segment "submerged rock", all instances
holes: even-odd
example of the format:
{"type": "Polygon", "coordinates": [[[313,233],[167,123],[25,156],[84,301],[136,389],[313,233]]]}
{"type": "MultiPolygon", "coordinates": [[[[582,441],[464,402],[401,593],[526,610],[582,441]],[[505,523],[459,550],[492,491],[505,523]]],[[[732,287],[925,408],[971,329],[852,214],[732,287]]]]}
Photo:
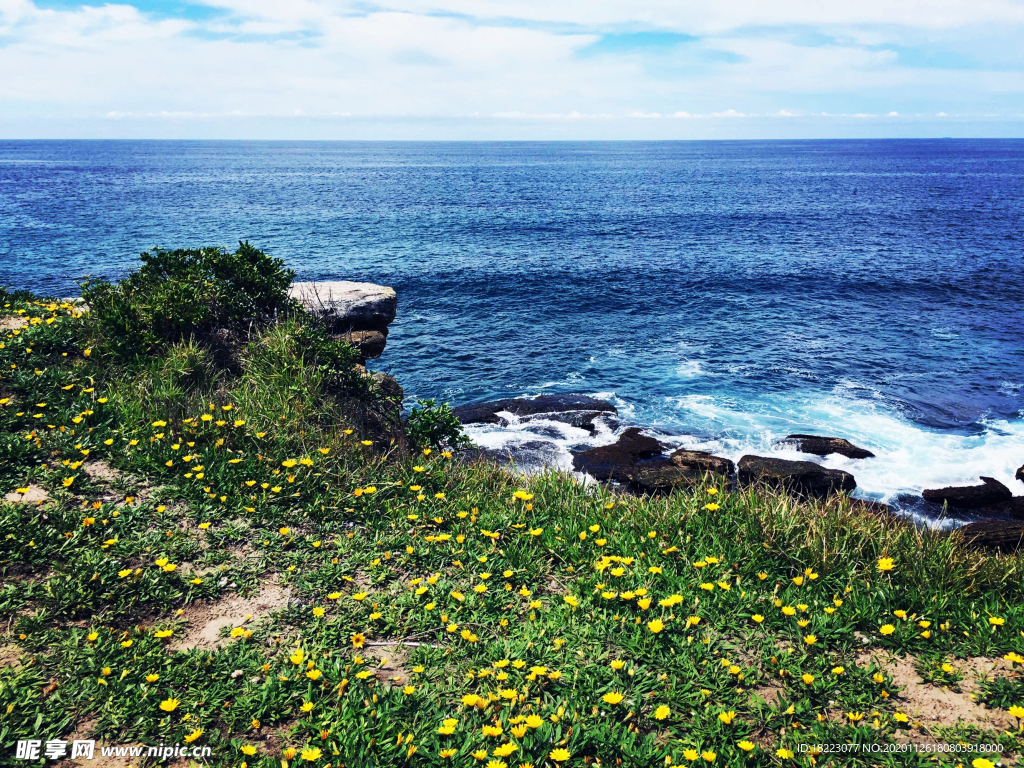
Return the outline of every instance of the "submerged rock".
{"type": "Polygon", "coordinates": [[[738,467],[738,480],[742,485],[761,484],[774,488],[779,488],[794,493],[817,497],[824,497],[832,493],[849,492],[857,488],[855,479],[852,475],[844,471],[826,468],[812,462],[787,460],[783,459],[748,455],[741,458],[738,467]]]}
{"type": "Polygon", "coordinates": [[[656,439],[641,434],[640,428],[632,427],[623,432],[616,443],[573,454],[573,466],[576,470],[588,473],[598,480],[614,480],[618,482],[627,483],[631,481],[631,476],[639,462],[652,459],[663,454],[665,447],[656,439]]]}
{"type": "Polygon", "coordinates": [[[1011,553],[1017,551],[1024,542],[1024,521],[986,521],[971,523],[960,528],[957,533],[962,536],[965,544],[972,547],[995,550],[1005,553],[1011,553]]]}
{"type": "Polygon", "coordinates": [[[847,440],[842,438],[801,434],[791,434],[782,443],[795,447],[798,451],[815,455],[824,456],[835,453],[854,459],[870,458],[876,456],[872,452],[854,445],[847,440]]]}
{"type": "Polygon", "coordinates": [[[1008,501],[1013,498],[1011,491],[1003,484],[991,477],[981,477],[983,485],[977,486],[954,486],[937,489],[927,489],[922,492],[922,496],[927,500],[938,504],[947,504],[951,507],[959,509],[979,509],[1008,501]]]}
{"type": "Polygon", "coordinates": [[[601,415],[618,413],[615,406],[606,401],[583,395],[543,395],[536,398],[511,398],[477,404],[462,405],[452,409],[462,424],[497,423],[502,421],[499,412],[507,412],[519,416],[536,416],[543,414],[548,418],[582,428],[594,431],[593,420],[601,415]]]}

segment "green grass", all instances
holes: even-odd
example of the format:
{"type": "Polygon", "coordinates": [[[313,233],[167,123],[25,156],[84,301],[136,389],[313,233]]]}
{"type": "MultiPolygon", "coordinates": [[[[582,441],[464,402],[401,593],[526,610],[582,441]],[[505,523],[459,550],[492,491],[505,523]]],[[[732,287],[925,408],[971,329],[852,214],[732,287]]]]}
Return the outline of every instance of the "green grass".
{"type": "MultiPolygon", "coordinates": [[[[16,740],[62,738],[85,725],[109,743],[209,745],[212,765],[411,766],[810,765],[802,744],[891,744],[898,729],[923,742],[926,734],[898,717],[903,705],[888,671],[856,662],[865,647],[913,655],[932,685],[957,686],[962,678],[940,667],[948,659],[1024,653],[1024,583],[1021,556],[991,556],[963,548],[957,540],[862,515],[845,499],[806,504],[766,490],[727,491],[714,477],[698,488],[660,498],[630,498],[550,472],[527,480],[486,464],[466,465],[440,451],[397,458],[348,426],[352,402],[332,395],[331,371],[304,353],[302,321],[290,318],[263,328],[225,368],[198,344],[181,342],[131,368],[113,366],[73,308],[8,294],[0,313],[34,318],[24,330],[0,332],[0,494],[35,485],[50,493],[47,503],[0,506],[0,645],[21,661],[0,668],[0,763],[12,763],[16,740]],[[231,635],[218,650],[170,651],[190,629],[184,620],[197,605],[236,595],[258,595],[270,582],[289,589],[289,603],[223,630],[231,635]],[[92,479],[85,469],[98,460],[124,474],[114,481],[92,479]]],[[[986,754],[845,752],[818,755],[818,765],[965,765],[986,754]]],[[[1022,748],[1021,731],[989,732],[954,725],[941,734],[949,743],[1002,744],[1004,764],[1022,748]]],[[[1023,704],[1018,664],[982,687],[983,699],[1002,710],[1023,704]]]]}

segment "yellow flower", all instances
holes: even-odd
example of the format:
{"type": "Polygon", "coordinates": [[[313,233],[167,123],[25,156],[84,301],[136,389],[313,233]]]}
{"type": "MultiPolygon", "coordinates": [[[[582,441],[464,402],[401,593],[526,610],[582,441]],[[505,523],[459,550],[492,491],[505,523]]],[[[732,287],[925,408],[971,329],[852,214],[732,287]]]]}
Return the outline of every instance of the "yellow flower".
{"type": "Polygon", "coordinates": [[[659,619],[655,619],[647,623],[648,628],[652,633],[656,634],[661,632],[664,628],[664,623],[659,619]]]}
{"type": "Polygon", "coordinates": [[[610,692],[602,696],[602,700],[606,703],[610,705],[615,705],[621,702],[624,698],[623,694],[616,692],[610,692]]]}
{"type": "Polygon", "coordinates": [[[169,637],[173,635],[173,630],[167,629],[163,630],[160,630],[154,633],[154,637],[162,639],[169,637]]]}
{"type": "Polygon", "coordinates": [[[701,757],[708,763],[713,763],[717,757],[717,754],[713,751],[708,750],[701,753],[701,757]]]}
{"type": "Polygon", "coordinates": [[[995,768],[995,764],[991,761],[985,758],[975,758],[972,762],[972,768],[995,768]]]}
{"type": "Polygon", "coordinates": [[[307,747],[301,750],[300,756],[302,760],[312,762],[317,760],[322,756],[322,752],[319,748],[313,747],[307,747]]]}
{"type": "Polygon", "coordinates": [[[203,735],[203,729],[197,729],[183,737],[186,743],[191,743],[195,741],[203,735]]]}
{"type": "Polygon", "coordinates": [[[1016,718],[1020,719],[1024,719],[1024,707],[1015,705],[1010,707],[1008,711],[1010,715],[1016,718]]]}
{"type": "Polygon", "coordinates": [[[750,752],[755,748],[755,744],[751,742],[746,740],[741,741],[736,744],[740,749],[746,752],[750,752]]]}
{"type": "Polygon", "coordinates": [[[575,596],[569,595],[563,597],[564,602],[573,607],[577,607],[579,603],[578,599],[575,596]]]}
{"type": "Polygon", "coordinates": [[[802,680],[806,685],[810,685],[814,682],[815,678],[813,675],[804,673],[802,676],[802,680]]]}
{"type": "Polygon", "coordinates": [[[842,666],[837,666],[831,669],[832,673],[836,675],[841,675],[845,672],[845,668],[842,666]]]}
{"type": "Polygon", "coordinates": [[[777,749],[775,754],[779,757],[783,759],[790,759],[794,757],[794,753],[792,751],[782,747],[777,749]]]}
{"type": "Polygon", "coordinates": [[[755,623],[760,624],[763,622],[764,618],[762,615],[758,614],[754,614],[751,618],[755,623]]]}
{"type": "Polygon", "coordinates": [[[552,761],[557,763],[566,761],[570,759],[571,755],[568,750],[567,750],[561,748],[550,751],[549,757],[552,761]]]}
{"type": "Polygon", "coordinates": [[[1004,618],[994,617],[989,617],[988,622],[993,626],[1002,626],[1005,622],[1004,618]]]}
{"type": "Polygon", "coordinates": [[[325,609],[321,607],[315,607],[312,611],[313,615],[318,618],[323,617],[325,613],[325,609]]]}
{"type": "Polygon", "coordinates": [[[892,558],[884,557],[878,559],[877,566],[878,570],[884,572],[893,570],[894,566],[894,561],[892,558]]]}
{"type": "Polygon", "coordinates": [[[815,634],[811,634],[804,637],[804,642],[808,645],[812,645],[817,642],[817,638],[815,634]]]}
{"type": "Polygon", "coordinates": [[[718,719],[722,722],[727,725],[731,724],[736,715],[736,711],[726,711],[728,712],[718,713],[718,719]]]}
{"type": "Polygon", "coordinates": [[[664,720],[672,713],[669,707],[665,705],[661,705],[655,710],[654,714],[654,718],[658,720],[664,720]]]}
{"type": "Polygon", "coordinates": [[[289,658],[292,663],[296,665],[300,665],[303,661],[305,656],[304,652],[300,647],[292,653],[289,658]]]}
{"type": "Polygon", "coordinates": [[[689,761],[695,761],[699,759],[700,755],[698,751],[694,749],[686,749],[683,754],[685,759],[689,761]]]}
{"type": "Polygon", "coordinates": [[[152,673],[148,675],[145,678],[148,683],[153,683],[159,680],[159,675],[154,673],[152,673]]]}
{"type": "Polygon", "coordinates": [[[257,754],[257,748],[252,745],[245,745],[240,748],[240,751],[247,756],[251,756],[257,754]]]}
{"type": "Polygon", "coordinates": [[[880,629],[880,633],[883,635],[888,636],[893,634],[895,630],[894,626],[890,624],[884,624],[880,629]]]}
{"type": "Polygon", "coordinates": [[[403,689],[403,694],[408,695],[412,695],[416,690],[413,685],[406,685],[403,689]]]}
{"type": "Polygon", "coordinates": [[[179,706],[180,702],[173,698],[169,698],[160,703],[159,708],[166,712],[172,712],[179,706]]]}

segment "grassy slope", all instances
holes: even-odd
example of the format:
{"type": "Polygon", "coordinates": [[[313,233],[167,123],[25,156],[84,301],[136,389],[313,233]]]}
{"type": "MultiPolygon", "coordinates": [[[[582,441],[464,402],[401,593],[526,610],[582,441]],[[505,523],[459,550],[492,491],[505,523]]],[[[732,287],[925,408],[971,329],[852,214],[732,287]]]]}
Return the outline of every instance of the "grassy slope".
{"type": "MultiPolygon", "coordinates": [[[[199,349],[180,346],[129,379],[115,373],[99,348],[88,351],[83,321],[69,307],[9,298],[0,313],[41,319],[0,339],[0,494],[35,485],[49,491],[49,502],[0,506],[0,648],[21,662],[0,668],[0,763],[11,762],[16,739],[79,735],[85,724],[112,743],[181,743],[186,736],[213,749],[211,764],[354,766],[672,764],[759,765],[811,763],[800,744],[890,742],[900,723],[901,702],[889,673],[854,661],[865,645],[913,654],[936,685],[957,683],[957,658],[1024,653],[1022,557],[989,557],[962,549],[953,538],[927,536],[852,512],[845,500],[809,505],[766,492],[724,493],[714,484],[659,499],[620,497],[554,473],[525,480],[486,465],[465,466],[438,452],[390,463],[344,428],[343,411],[325,394],[319,373],[293,349],[294,324],[282,323],[247,348],[231,378],[215,370],[199,349]],[[218,650],[171,651],[193,605],[237,592],[254,595],[271,580],[290,589],[289,605],[248,621],[218,650]],[[110,484],[85,473],[98,460],[127,474],[110,484]],[[893,570],[878,570],[882,557],[893,558],[893,570]],[[936,665],[953,659],[952,673],[936,665]]],[[[932,736],[1021,750],[1021,732],[985,733],[956,727],[932,736]]],[[[818,764],[931,764],[935,755],[820,755],[818,764]]],[[[994,705],[1024,705],[1024,682],[1004,669],[994,705]]],[[[968,764],[980,755],[937,755],[941,762],[968,764]]]]}

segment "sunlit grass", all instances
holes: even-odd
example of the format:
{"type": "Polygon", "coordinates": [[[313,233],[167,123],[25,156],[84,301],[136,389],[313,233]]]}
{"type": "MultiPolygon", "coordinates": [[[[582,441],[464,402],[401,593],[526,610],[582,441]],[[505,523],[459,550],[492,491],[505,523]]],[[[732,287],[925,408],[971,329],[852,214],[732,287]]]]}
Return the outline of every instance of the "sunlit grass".
{"type": "MultiPolygon", "coordinates": [[[[0,669],[0,746],[10,755],[16,739],[62,737],[85,722],[110,742],[209,744],[217,765],[478,766],[810,764],[802,745],[891,742],[896,730],[916,732],[889,671],[857,659],[866,647],[913,655],[934,685],[960,685],[958,658],[1006,657],[998,681],[982,689],[987,701],[1008,713],[1017,712],[1024,639],[1022,556],[991,556],[896,521],[867,516],[846,499],[808,503],[758,488],[731,492],[719,478],[660,499],[627,497],[552,471],[526,480],[489,464],[466,464],[442,450],[390,458],[348,422],[350,402],[332,396],[326,373],[302,348],[298,319],[286,319],[257,333],[226,368],[195,343],[172,344],[163,356],[128,370],[105,364],[102,347],[86,346],[82,320],[71,307],[8,297],[2,311],[40,320],[0,335],[0,492],[23,492],[36,485],[50,494],[44,504],[5,503],[0,514],[0,643],[22,659],[0,669]],[[171,651],[192,628],[184,621],[193,605],[227,596],[257,595],[271,583],[290,590],[290,602],[225,626],[223,647],[171,651]],[[124,473],[120,479],[93,479],[87,471],[97,461],[124,473]]],[[[818,764],[964,764],[964,752],[818,755],[818,764]]],[[[955,727],[944,736],[1002,745],[1009,755],[1022,747],[1018,728],[983,733],[955,727]]]]}

